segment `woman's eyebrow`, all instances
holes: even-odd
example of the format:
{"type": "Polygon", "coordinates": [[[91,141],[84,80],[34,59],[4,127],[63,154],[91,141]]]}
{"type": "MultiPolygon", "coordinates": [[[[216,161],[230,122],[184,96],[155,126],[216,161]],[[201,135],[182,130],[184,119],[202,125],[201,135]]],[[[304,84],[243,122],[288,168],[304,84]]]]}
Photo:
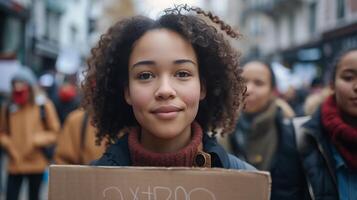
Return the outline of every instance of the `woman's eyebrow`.
{"type": "Polygon", "coordinates": [[[142,60],[144,61],[140,61],[132,65],[132,67],[136,67],[142,65],[155,65],[156,64],[155,61],[149,60],[142,60]]]}
{"type": "MultiPolygon", "coordinates": [[[[141,65],[156,65],[157,63],[155,61],[151,60],[142,60],[144,61],[140,61],[132,65],[132,67],[137,67],[141,65]]],[[[176,60],[172,63],[177,64],[192,63],[194,65],[198,65],[195,62],[189,59],[179,59],[177,60],[176,60]]]]}
{"type": "Polygon", "coordinates": [[[189,59],[177,59],[179,60],[175,60],[174,63],[175,64],[192,63],[193,65],[197,65],[195,62],[189,59]]]}

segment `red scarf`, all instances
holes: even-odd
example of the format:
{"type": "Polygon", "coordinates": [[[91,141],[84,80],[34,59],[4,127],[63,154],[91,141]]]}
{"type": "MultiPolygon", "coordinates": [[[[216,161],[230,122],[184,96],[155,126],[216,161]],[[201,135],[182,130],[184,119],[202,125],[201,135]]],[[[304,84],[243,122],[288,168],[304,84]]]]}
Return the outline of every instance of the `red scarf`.
{"type": "Polygon", "coordinates": [[[330,139],[344,159],[348,167],[354,170],[357,170],[357,128],[351,126],[347,124],[342,120],[341,116],[341,112],[338,110],[334,96],[329,96],[322,106],[322,123],[325,128],[330,139]]]}
{"type": "Polygon", "coordinates": [[[129,135],[128,141],[131,158],[134,166],[156,166],[173,167],[171,166],[192,167],[193,165],[193,161],[198,150],[199,145],[202,143],[202,137],[203,135],[201,127],[198,123],[194,122],[192,125],[192,138],[190,143],[185,147],[177,152],[169,153],[158,153],[150,151],[146,149],[140,144],[139,139],[139,129],[132,129],[129,135]]]}

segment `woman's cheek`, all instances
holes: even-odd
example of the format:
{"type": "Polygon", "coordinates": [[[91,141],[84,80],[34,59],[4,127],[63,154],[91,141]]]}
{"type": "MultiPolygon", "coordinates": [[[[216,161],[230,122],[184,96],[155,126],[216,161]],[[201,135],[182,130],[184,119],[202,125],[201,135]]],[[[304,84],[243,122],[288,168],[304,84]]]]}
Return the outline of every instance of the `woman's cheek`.
{"type": "Polygon", "coordinates": [[[141,108],[148,104],[151,101],[149,100],[153,97],[152,96],[148,89],[143,89],[134,87],[130,90],[131,100],[132,106],[137,108],[141,108]]]}
{"type": "Polygon", "coordinates": [[[200,89],[196,88],[195,92],[190,92],[190,93],[188,92],[184,94],[183,94],[181,98],[184,103],[189,107],[198,107],[200,100],[200,89]]]}

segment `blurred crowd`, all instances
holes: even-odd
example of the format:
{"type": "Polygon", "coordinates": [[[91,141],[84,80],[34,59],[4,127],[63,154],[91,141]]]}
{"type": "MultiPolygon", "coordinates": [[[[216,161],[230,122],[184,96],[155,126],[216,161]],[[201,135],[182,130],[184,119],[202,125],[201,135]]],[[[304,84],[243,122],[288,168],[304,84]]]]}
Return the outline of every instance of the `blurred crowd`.
{"type": "Polygon", "coordinates": [[[1,200],[6,192],[7,199],[18,199],[22,183],[27,179],[30,199],[38,199],[42,181],[47,181],[47,170],[50,163],[63,164],[88,164],[93,160],[99,157],[104,152],[104,145],[98,146],[95,145],[95,132],[93,126],[90,125],[90,118],[86,112],[79,108],[81,96],[78,87],[77,75],[65,75],[53,72],[46,72],[37,78],[30,68],[21,66],[11,77],[11,91],[3,95],[1,99],[0,131],[1,159],[0,157],[1,174],[7,177],[1,177],[0,186],[1,200]]]}
{"type": "MultiPolygon", "coordinates": [[[[216,135],[218,141],[227,151],[260,170],[269,171],[272,178],[271,199],[312,199],[357,199],[357,149],[357,55],[356,22],[353,27],[336,33],[336,39],[331,33],[323,35],[327,42],[318,45],[320,54],[325,54],[317,59],[307,60],[288,59],[289,52],[273,52],[268,56],[269,60],[262,60],[260,54],[242,55],[241,65],[246,87],[245,105],[240,114],[234,131],[226,136],[216,135]]],[[[107,146],[106,141],[99,142],[93,122],[89,112],[81,107],[83,96],[81,89],[84,73],[82,68],[84,57],[79,56],[74,47],[88,46],[88,37],[83,37],[82,44],[69,39],[70,49],[54,59],[43,58],[41,62],[42,67],[36,67],[35,56],[28,56],[26,63],[32,67],[23,66],[18,60],[22,55],[0,55],[0,199],[18,200],[26,182],[29,200],[39,199],[40,193],[46,190],[48,178],[48,168],[50,164],[87,165],[102,156],[107,146]],[[71,67],[59,70],[59,66],[67,66],[68,62],[71,67]]],[[[34,37],[29,41],[35,43],[26,50],[33,53],[36,48],[41,49],[47,43],[34,37]]],[[[56,22],[48,19],[48,33],[47,40],[57,35],[56,22]]],[[[76,26],[68,22],[68,30],[74,39],[78,39],[76,26]]],[[[43,6],[43,12],[49,11],[49,19],[58,17],[56,9],[52,10],[43,6]]],[[[256,36],[264,35],[275,46],[272,35],[256,30],[256,36]]],[[[302,45],[294,54],[305,49],[306,57],[314,57],[313,53],[302,45]]],[[[317,1],[307,1],[312,13],[316,12],[317,1]]],[[[9,18],[7,36],[13,36],[12,18],[9,18]]],[[[94,22],[94,17],[85,21],[91,34],[94,22]]],[[[92,3],[101,1],[86,1],[83,6],[95,10],[96,6],[87,6],[88,2],[92,3]]],[[[294,4],[286,1],[284,7],[295,9],[294,4]]],[[[103,14],[124,13],[115,9],[103,14]]],[[[265,40],[251,39],[260,44],[266,44],[265,40]]],[[[75,14],[80,9],[68,6],[75,14]]],[[[284,24],[292,26],[293,19],[284,24]]],[[[241,1],[245,3],[252,3],[261,1],[241,1]]],[[[270,15],[275,12],[262,9],[270,15]]],[[[39,23],[34,23],[31,27],[39,27],[39,23]]],[[[86,19],[75,15],[74,19],[86,19]]],[[[284,1],[270,1],[278,4],[284,1]]],[[[316,44],[312,44],[310,49],[314,49],[316,44]]],[[[313,22],[310,28],[316,29],[313,22]]],[[[20,38],[17,43],[22,44],[20,38]]],[[[25,32],[18,28],[19,32],[25,32]]],[[[71,22],[75,20],[65,20],[71,22]]],[[[67,34],[57,34],[63,36],[67,34]]]]}
{"type": "MultiPolygon", "coordinates": [[[[75,74],[67,75],[51,71],[38,76],[33,73],[30,68],[21,66],[11,77],[11,91],[7,94],[2,95],[1,102],[0,133],[1,156],[0,160],[3,174],[0,184],[0,191],[4,196],[5,192],[8,199],[17,199],[23,180],[28,178],[30,199],[37,199],[41,184],[46,178],[46,170],[51,163],[60,164],[87,164],[101,156],[105,149],[105,144],[95,145],[95,129],[91,124],[91,118],[86,111],[80,108],[81,94],[79,87],[81,77],[75,74]]],[[[290,122],[298,116],[311,116],[318,110],[320,106],[333,92],[333,84],[324,85],[318,77],[312,77],[309,84],[297,89],[290,85],[282,92],[278,87],[287,82],[275,75],[281,73],[273,67],[278,63],[268,63],[261,60],[252,60],[243,64],[243,76],[247,85],[247,95],[244,108],[237,123],[236,130],[226,138],[218,138],[219,142],[230,152],[253,165],[260,170],[271,171],[273,179],[273,187],[284,181],[280,179],[294,180],[301,179],[298,172],[294,173],[282,174],[286,168],[297,168],[291,166],[299,166],[299,159],[295,159],[297,155],[292,149],[295,135],[290,122]]],[[[351,59],[357,60],[355,52],[351,59]]],[[[356,93],[356,85],[354,89],[356,93]]]]}

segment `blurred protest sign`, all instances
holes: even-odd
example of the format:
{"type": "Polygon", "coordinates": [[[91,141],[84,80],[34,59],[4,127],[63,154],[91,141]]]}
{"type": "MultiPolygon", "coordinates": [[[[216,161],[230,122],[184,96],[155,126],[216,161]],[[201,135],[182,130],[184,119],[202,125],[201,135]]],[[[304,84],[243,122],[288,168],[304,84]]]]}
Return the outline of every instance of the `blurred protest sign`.
{"type": "Polygon", "coordinates": [[[74,48],[65,48],[61,50],[59,55],[57,59],[56,66],[56,70],[61,73],[66,74],[75,74],[81,65],[81,59],[79,51],[74,48]]]}

